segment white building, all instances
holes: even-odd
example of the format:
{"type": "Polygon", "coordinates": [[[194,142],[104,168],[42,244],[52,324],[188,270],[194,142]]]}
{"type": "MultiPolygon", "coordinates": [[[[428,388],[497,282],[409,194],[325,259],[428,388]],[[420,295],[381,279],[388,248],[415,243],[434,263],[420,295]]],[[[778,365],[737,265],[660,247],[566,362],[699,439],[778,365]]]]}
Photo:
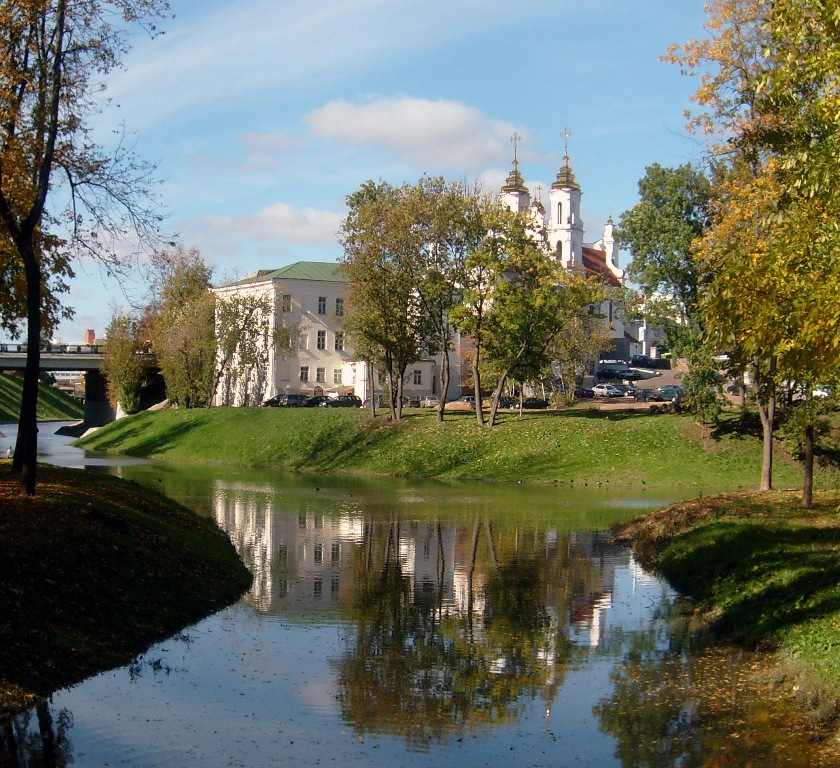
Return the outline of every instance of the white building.
{"type": "MultiPolygon", "coordinates": [[[[276,270],[264,270],[251,277],[216,288],[215,292],[221,299],[237,294],[250,293],[266,298],[272,310],[269,320],[269,339],[278,328],[298,328],[298,346],[290,356],[281,356],[275,347],[270,349],[266,369],[254,373],[250,382],[238,383],[232,388],[229,400],[234,405],[257,402],[279,394],[329,395],[343,393],[354,393],[364,399],[370,390],[368,384],[368,366],[355,358],[343,327],[347,289],[347,279],[341,267],[334,263],[300,261],[276,270]]],[[[440,392],[438,367],[434,360],[420,360],[408,367],[404,384],[404,396],[418,398],[440,392]]],[[[384,380],[377,378],[374,383],[374,392],[383,393],[384,380]]]]}

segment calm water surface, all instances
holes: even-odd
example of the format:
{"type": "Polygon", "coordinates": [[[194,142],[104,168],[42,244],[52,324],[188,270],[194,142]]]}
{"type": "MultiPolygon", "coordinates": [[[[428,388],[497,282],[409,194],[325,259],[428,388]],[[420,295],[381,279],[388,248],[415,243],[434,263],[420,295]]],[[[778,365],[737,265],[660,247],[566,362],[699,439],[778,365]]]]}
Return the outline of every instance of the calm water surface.
{"type": "Polygon", "coordinates": [[[225,528],[255,578],[252,590],[237,604],[156,645],[127,665],[55,694],[47,707],[21,715],[9,724],[18,746],[17,758],[7,751],[0,765],[40,765],[44,733],[56,738],[59,765],[104,766],[498,766],[805,766],[820,765],[809,741],[799,737],[788,709],[756,686],[752,676],[764,659],[735,650],[694,650],[674,620],[676,595],[604,532],[610,522],[673,500],[675,496],[567,489],[296,477],[269,471],[210,471],[131,461],[114,463],[96,460],[41,432],[46,460],[112,472],[155,486],[225,528]]]}

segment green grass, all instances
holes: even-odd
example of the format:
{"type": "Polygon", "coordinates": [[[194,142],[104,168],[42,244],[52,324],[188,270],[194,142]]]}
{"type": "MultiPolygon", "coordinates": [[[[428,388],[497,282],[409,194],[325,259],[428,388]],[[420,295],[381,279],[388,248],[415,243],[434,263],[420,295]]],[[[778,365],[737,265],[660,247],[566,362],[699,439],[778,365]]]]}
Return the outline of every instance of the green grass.
{"type": "Polygon", "coordinates": [[[734,494],[679,503],[624,526],[622,533],[632,537],[640,557],[682,592],[696,599],[695,620],[715,634],[752,646],[777,648],[789,691],[795,691],[822,725],[837,723],[840,703],[840,499],[836,493],[818,494],[812,510],[803,510],[799,493],[777,492],[734,494]]]}
{"type": "MultiPolygon", "coordinates": [[[[83,406],[76,400],[61,391],[42,383],[39,387],[39,397],[37,415],[39,420],[77,420],[83,418],[83,406]]],[[[0,423],[16,422],[19,417],[23,381],[22,377],[0,373],[0,423]]]]}
{"type": "Polygon", "coordinates": [[[19,494],[19,477],[11,475],[9,461],[0,461],[0,538],[4,543],[0,572],[0,716],[31,706],[37,699],[103,670],[127,663],[153,643],[239,598],[252,579],[227,537],[211,520],[198,516],[154,491],[109,476],[47,466],[40,467],[38,495],[30,497],[19,494]]]}
{"type": "MultiPolygon", "coordinates": [[[[299,471],[377,474],[396,476],[602,485],[611,487],[640,486],[729,489],[756,488],[760,478],[760,442],[753,437],[729,433],[716,438],[685,415],[651,414],[642,411],[608,412],[591,409],[503,414],[494,430],[477,427],[473,413],[451,413],[442,425],[436,422],[434,414],[417,410],[395,425],[382,416],[373,421],[366,411],[345,409],[293,409],[219,408],[143,413],[114,423],[79,442],[87,449],[187,462],[282,468],[299,471]]],[[[802,473],[794,463],[778,456],[775,469],[777,485],[798,487],[802,473]]]]}

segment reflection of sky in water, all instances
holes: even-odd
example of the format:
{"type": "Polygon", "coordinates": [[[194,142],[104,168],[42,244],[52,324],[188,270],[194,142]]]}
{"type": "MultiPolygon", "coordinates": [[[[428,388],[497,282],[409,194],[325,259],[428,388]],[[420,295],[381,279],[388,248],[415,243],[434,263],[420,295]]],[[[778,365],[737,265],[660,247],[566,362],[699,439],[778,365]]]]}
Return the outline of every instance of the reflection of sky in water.
{"type": "MultiPolygon", "coordinates": [[[[608,536],[558,522],[551,528],[513,507],[509,488],[494,511],[484,488],[458,494],[459,485],[365,483],[321,478],[261,477],[261,472],[194,476],[186,469],[124,465],[119,473],[155,483],[205,509],[226,529],[255,576],[254,588],[242,601],[152,648],[132,666],[108,672],[52,697],[52,710],[69,709],[74,723],[68,734],[76,764],[142,766],[312,766],[339,763],[363,766],[485,766],[505,761],[521,766],[620,766],[615,738],[603,728],[595,709],[614,694],[613,676],[633,644],[657,659],[672,641],[660,616],[674,597],[670,588],[640,568],[627,549],[611,543],[608,536]],[[383,647],[376,653],[391,653],[408,664],[423,663],[422,649],[442,654],[434,664],[442,686],[470,660],[487,662],[486,686],[505,677],[519,649],[530,681],[507,710],[513,716],[451,728],[430,739],[408,740],[393,712],[376,712],[377,690],[370,691],[371,711],[367,720],[346,705],[356,685],[363,700],[366,680],[352,678],[352,670],[383,671],[362,643],[402,636],[403,648],[383,647]],[[509,605],[493,585],[494,574],[519,561],[536,565],[539,589],[517,593],[522,602],[509,605]],[[537,610],[544,612],[531,646],[518,636],[511,646],[499,629],[537,610]],[[386,584],[383,567],[389,552],[400,578],[386,584]],[[468,640],[475,644],[473,657],[445,655],[468,640]],[[374,602],[360,602],[363,578],[374,602]],[[457,522],[444,516],[447,506],[463,515],[457,522]],[[445,639],[430,643],[428,628],[445,639]]],[[[64,439],[43,434],[42,445],[51,461],[90,463],[64,439]]],[[[635,509],[647,504],[610,494],[597,503],[635,509]]],[[[422,679],[395,673],[394,702],[412,703],[398,681],[422,679]]],[[[754,748],[773,766],[772,741],[754,748]]],[[[445,690],[428,694],[449,705],[445,690]]],[[[656,737],[641,724],[639,740],[656,737]]],[[[541,491],[520,499],[552,499],[541,491]]],[[[721,732],[727,737],[735,725],[723,722],[721,732]]],[[[577,511],[584,496],[574,495],[577,511]]]]}

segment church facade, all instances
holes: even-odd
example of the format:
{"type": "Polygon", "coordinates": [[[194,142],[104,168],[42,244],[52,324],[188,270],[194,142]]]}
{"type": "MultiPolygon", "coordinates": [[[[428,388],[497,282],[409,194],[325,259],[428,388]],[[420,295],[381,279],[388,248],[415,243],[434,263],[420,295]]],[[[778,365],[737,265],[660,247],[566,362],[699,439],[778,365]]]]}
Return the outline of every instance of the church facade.
{"type": "MultiPolygon", "coordinates": [[[[623,286],[626,272],[619,267],[619,246],[614,234],[614,222],[608,219],[600,239],[586,244],[584,224],[581,217],[581,201],[582,191],[570,167],[568,151],[564,153],[563,165],[549,189],[548,211],[539,196],[532,196],[521,175],[515,149],[512,169],[499,194],[499,201],[511,210],[528,216],[532,233],[566,269],[579,269],[590,275],[597,276],[612,287],[623,286]]],[[[611,300],[607,300],[597,309],[609,322],[609,334],[614,346],[609,356],[627,359],[634,352],[638,342],[631,326],[627,326],[611,300]]]]}

